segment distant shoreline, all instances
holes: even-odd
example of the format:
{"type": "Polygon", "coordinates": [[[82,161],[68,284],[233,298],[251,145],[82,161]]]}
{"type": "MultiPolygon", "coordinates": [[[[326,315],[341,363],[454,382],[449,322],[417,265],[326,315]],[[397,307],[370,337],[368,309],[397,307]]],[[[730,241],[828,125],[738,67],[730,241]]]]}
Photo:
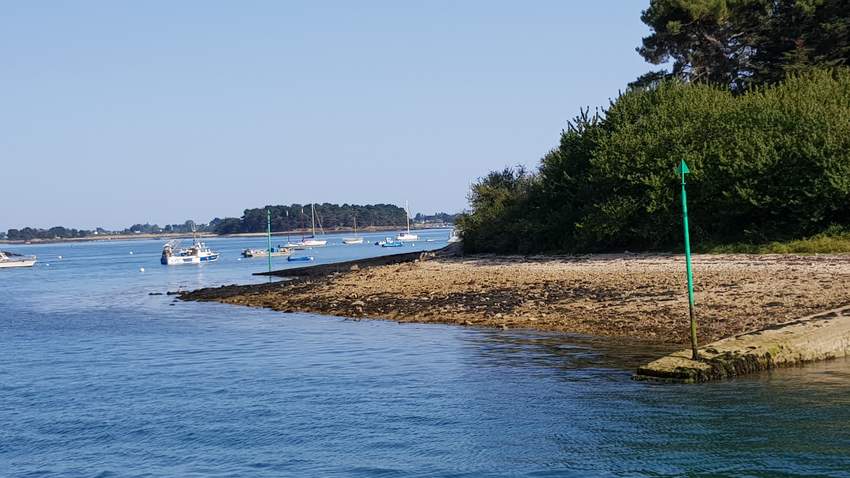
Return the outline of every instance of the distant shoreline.
{"type": "MultiPolygon", "coordinates": [[[[20,240],[0,240],[0,244],[7,245],[25,245],[69,243],[135,240],[168,240],[192,238],[192,233],[141,233],[137,234],[119,234],[91,236],[75,238],[33,239],[28,241],[20,240]]],[[[195,234],[200,238],[253,237],[264,237],[268,234],[264,232],[240,233],[219,235],[213,233],[205,232],[195,234]]],[[[357,229],[357,233],[370,233],[402,230],[405,227],[391,226],[372,226],[357,229]]],[[[289,231],[278,232],[272,231],[272,237],[299,236],[311,233],[310,229],[298,229],[289,231]]],[[[416,230],[443,229],[451,229],[453,225],[429,225],[425,227],[411,227],[416,230]]],[[[354,233],[353,228],[335,228],[325,230],[326,234],[341,233],[354,233]]]]}

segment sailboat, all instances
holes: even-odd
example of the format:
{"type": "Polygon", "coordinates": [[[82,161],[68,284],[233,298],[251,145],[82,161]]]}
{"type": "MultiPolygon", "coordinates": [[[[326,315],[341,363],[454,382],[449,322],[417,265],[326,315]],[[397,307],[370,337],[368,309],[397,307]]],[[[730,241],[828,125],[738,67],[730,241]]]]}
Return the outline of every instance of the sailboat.
{"type": "Polygon", "coordinates": [[[315,229],[316,223],[316,218],[314,205],[315,204],[311,203],[311,211],[312,229],[312,233],[310,237],[302,240],[303,244],[308,247],[319,247],[327,245],[327,240],[316,239],[316,233],[315,229]]]}
{"type": "Polygon", "coordinates": [[[347,245],[352,245],[363,244],[364,240],[363,237],[357,236],[357,231],[356,214],[354,217],[354,237],[347,238],[343,238],[343,243],[347,245]]]}
{"type": "Polygon", "coordinates": [[[410,233],[410,223],[409,204],[406,202],[405,208],[407,224],[407,233],[400,233],[396,236],[395,240],[401,242],[408,241],[413,241],[418,240],[418,235],[410,233]]]}
{"type": "Polygon", "coordinates": [[[327,240],[319,239],[316,238],[316,220],[314,204],[311,203],[311,210],[312,232],[311,236],[302,238],[301,242],[293,243],[287,243],[286,247],[298,248],[313,247],[321,247],[327,245],[327,240]]]}

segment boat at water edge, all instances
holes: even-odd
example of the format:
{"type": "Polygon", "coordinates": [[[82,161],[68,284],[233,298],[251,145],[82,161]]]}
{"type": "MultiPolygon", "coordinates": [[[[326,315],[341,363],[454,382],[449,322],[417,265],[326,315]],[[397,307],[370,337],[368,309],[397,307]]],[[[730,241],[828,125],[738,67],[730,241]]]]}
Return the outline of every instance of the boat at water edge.
{"type": "Polygon", "coordinates": [[[191,247],[178,249],[179,244],[179,240],[168,241],[163,247],[161,258],[161,265],[168,265],[197,264],[208,262],[213,262],[218,260],[221,255],[217,252],[213,251],[202,242],[200,242],[195,239],[191,247]]]}
{"type": "Polygon", "coordinates": [[[248,258],[267,257],[270,255],[273,257],[280,257],[289,256],[292,254],[292,250],[288,248],[279,246],[276,248],[271,248],[270,252],[265,249],[254,249],[248,248],[243,250],[241,254],[243,257],[248,258]]]}
{"type": "MultiPolygon", "coordinates": [[[[405,205],[405,209],[407,224],[407,228],[406,232],[398,234],[394,240],[402,242],[409,241],[414,241],[418,240],[418,235],[411,233],[410,226],[410,222],[409,205],[406,201],[405,205]]],[[[391,247],[399,247],[397,246],[388,246],[391,247]]]]}
{"type": "Polygon", "coordinates": [[[356,216],[354,216],[354,237],[343,238],[342,242],[346,245],[352,245],[363,244],[364,240],[363,237],[357,236],[357,229],[356,216]]]}
{"type": "Polygon", "coordinates": [[[0,251],[0,268],[10,268],[33,267],[37,260],[36,256],[25,256],[6,251],[0,251]]]}
{"type": "Polygon", "coordinates": [[[395,247],[402,247],[406,244],[402,241],[394,240],[393,239],[388,237],[384,240],[377,243],[376,244],[386,248],[395,247]]]}
{"type": "Polygon", "coordinates": [[[293,262],[310,262],[314,260],[314,256],[289,256],[286,261],[293,262]]]}
{"type": "Polygon", "coordinates": [[[291,247],[296,249],[301,248],[318,247],[322,247],[326,245],[328,241],[323,239],[318,239],[316,235],[316,217],[314,204],[311,203],[311,227],[312,231],[311,236],[302,238],[301,242],[292,243],[288,243],[286,247],[291,247]]]}

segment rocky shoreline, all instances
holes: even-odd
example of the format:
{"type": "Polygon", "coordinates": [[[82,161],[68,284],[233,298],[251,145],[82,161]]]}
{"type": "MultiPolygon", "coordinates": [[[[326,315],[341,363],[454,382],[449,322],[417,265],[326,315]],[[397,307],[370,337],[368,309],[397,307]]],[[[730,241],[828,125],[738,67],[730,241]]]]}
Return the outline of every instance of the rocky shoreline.
{"type": "MultiPolygon", "coordinates": [[[[284,312],[307,312],[345,317],[506,328],[521,328],[630,338],[674,344],[687,343],[687,308],[683,257],[670,255],[607,254],[582,256],[514,257],[492,256],[444,257],[398,264],[376,266],[267,284],[210,288],[181,294],[183,300],[212,301],[272,309],[284,312]]],[[[850,303],[850,255],[791,256],[787,255],[697,255],[694,259],[699,336],[703,343],[758,329],[850,303]]]]}

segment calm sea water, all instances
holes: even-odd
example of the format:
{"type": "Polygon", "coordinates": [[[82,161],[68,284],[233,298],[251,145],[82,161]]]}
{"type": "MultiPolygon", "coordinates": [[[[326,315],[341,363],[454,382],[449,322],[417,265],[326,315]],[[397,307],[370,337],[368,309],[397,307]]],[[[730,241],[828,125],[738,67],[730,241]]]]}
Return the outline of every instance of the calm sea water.
{"type": "MultiPolygon", "coordinates": [[[[850,362],[838,361],[700,386],[671,386],[630,381],[634,366],[665,352],[657,347],[574,336],[372,321],[355,321],[304,314],[286,314],[210,303],[183,303],[147,293],[256,280],[249,273],[265,269],[264,259],[236,260],[243,247],[263,247],[264,239],[214,239],[207,242],[225,254],[218,264],[170,267],[158,265],[159,241],[66,244],[4,248],[39,255],[41,262],[32,270],[0,270],[0,476],[118,477],[391,476],[850,476],[850,362]]],[[[334,245],[309,252],[322,262],[390,252],[376,247],[334,245]]],[[[417,248],[444,246],[447,231],[429,231],[417,248]]]]}

